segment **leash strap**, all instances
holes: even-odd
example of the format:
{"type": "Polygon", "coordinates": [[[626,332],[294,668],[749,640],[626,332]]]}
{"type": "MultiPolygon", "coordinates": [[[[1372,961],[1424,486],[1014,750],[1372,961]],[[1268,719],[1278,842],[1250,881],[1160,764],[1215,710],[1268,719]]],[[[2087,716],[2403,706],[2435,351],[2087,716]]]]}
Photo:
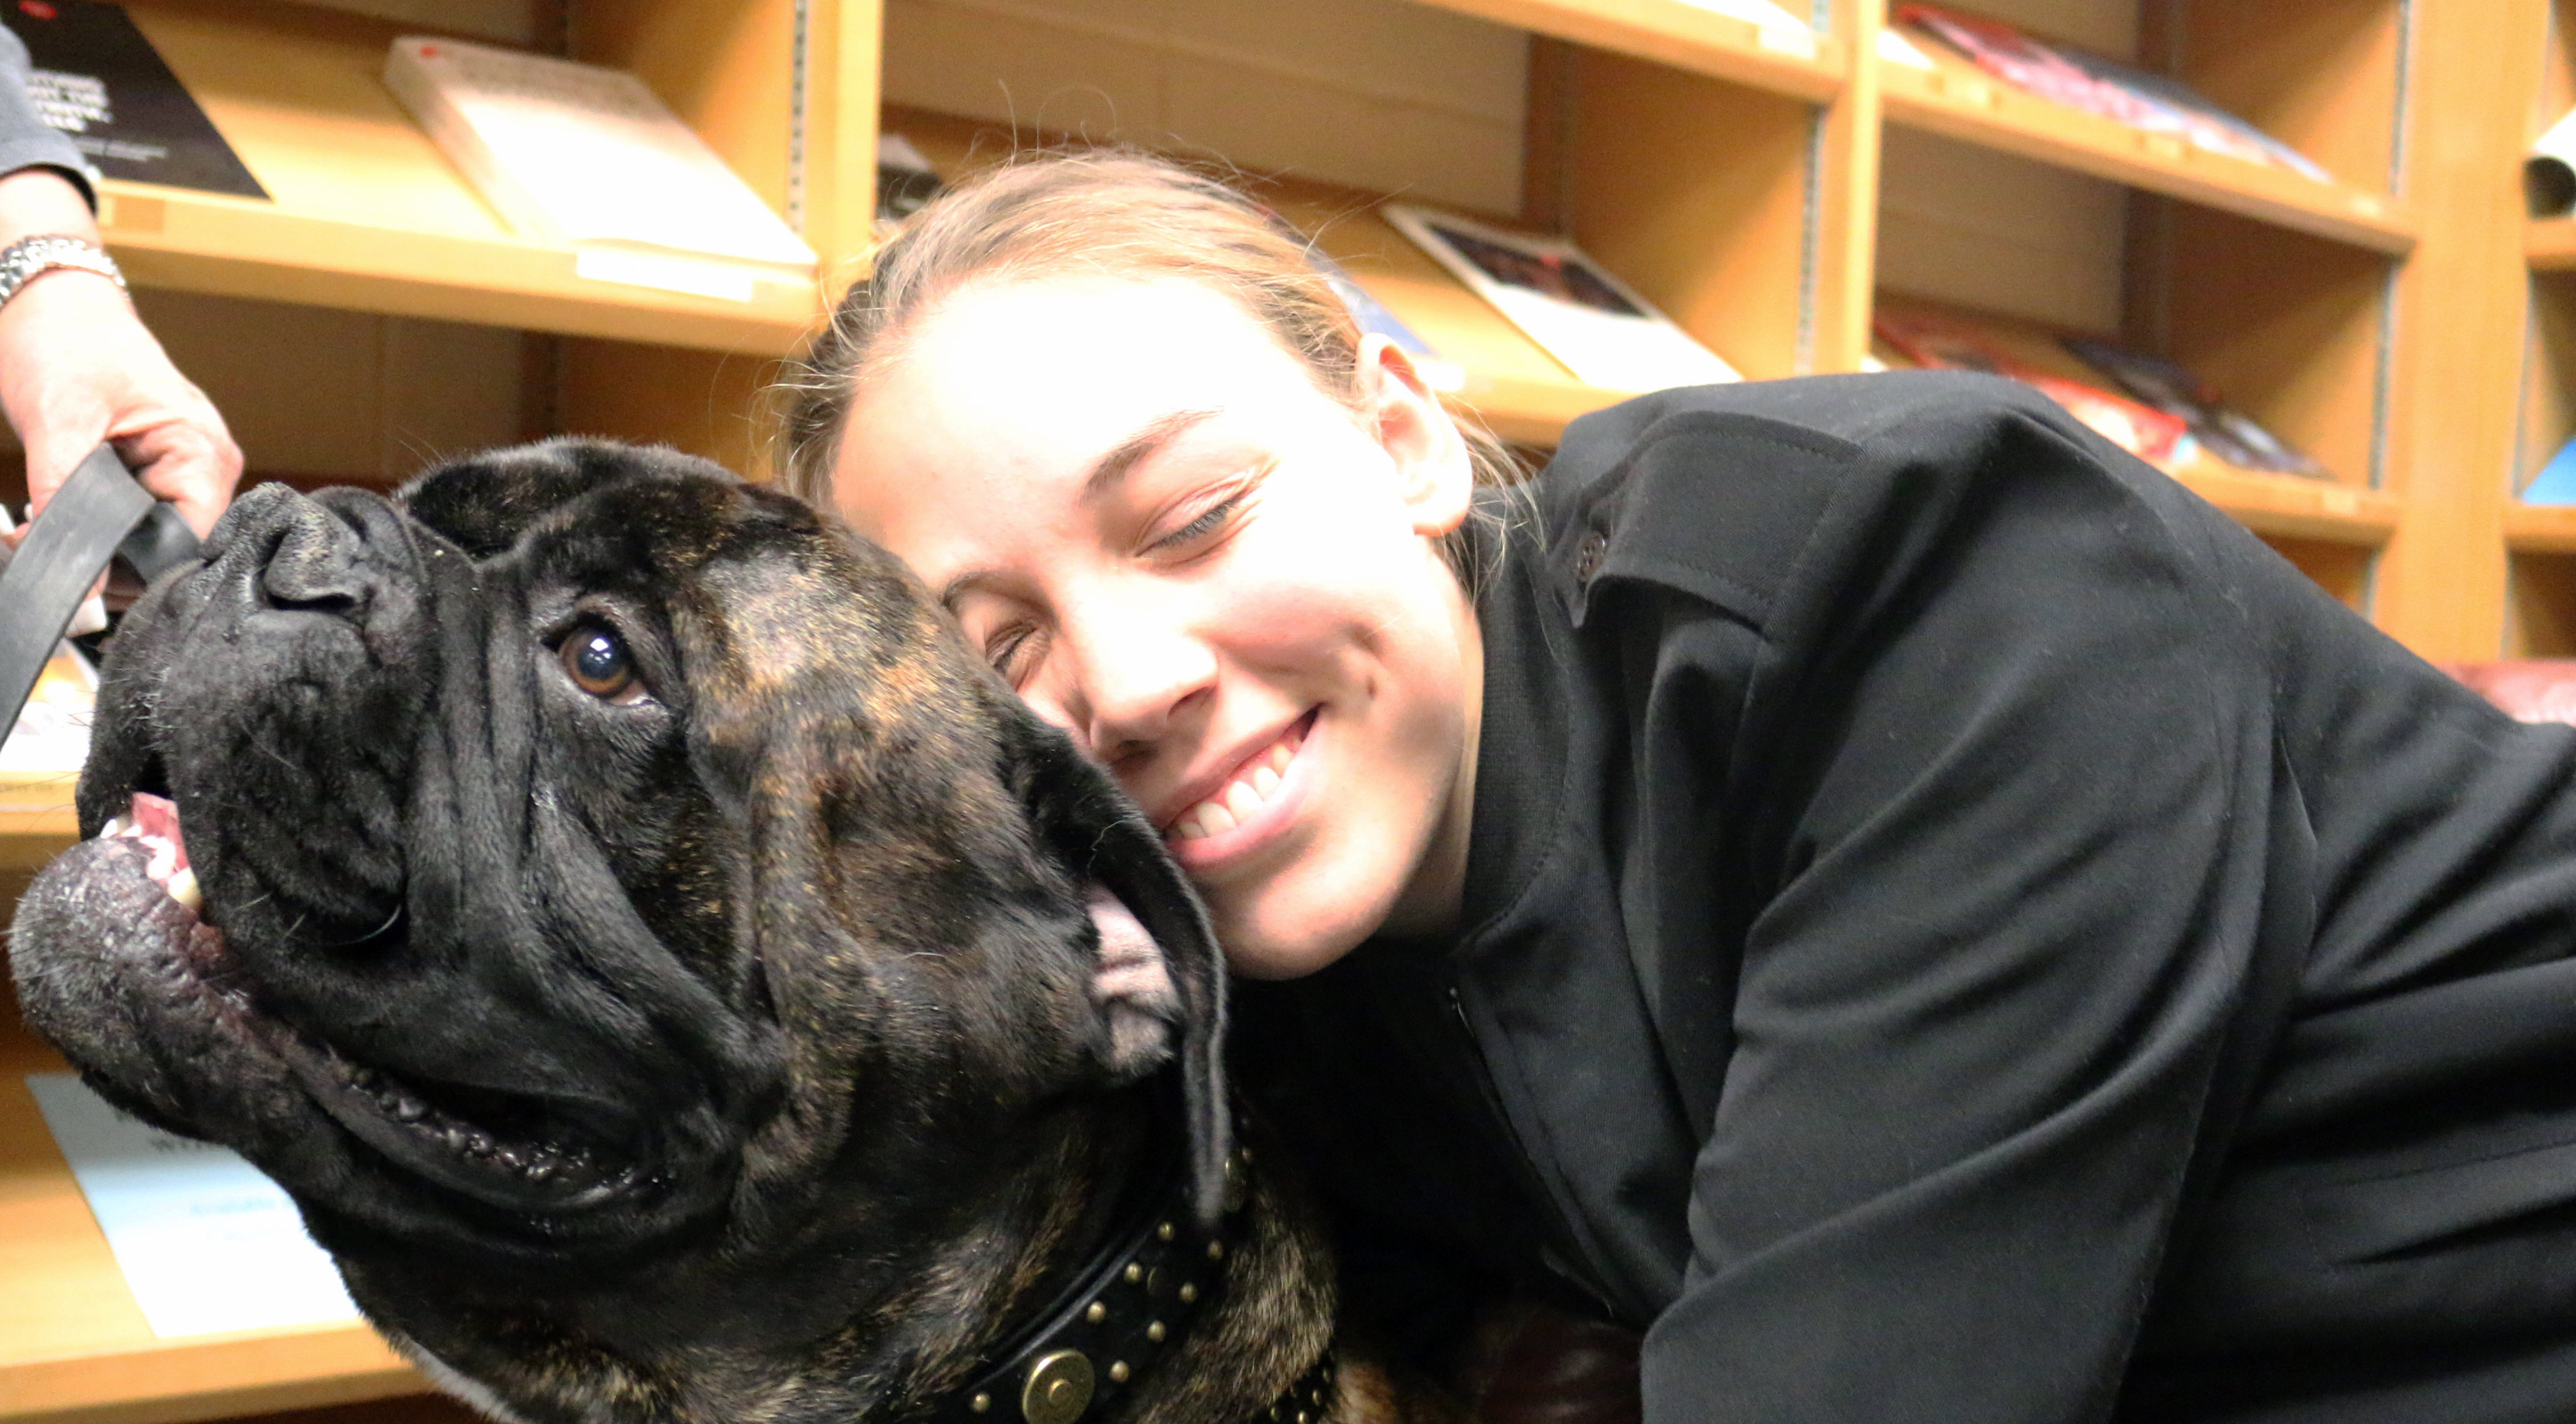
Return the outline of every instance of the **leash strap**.
{"type": "Polygon", "coordinates": [[[0,572],[0,738],[5,738],[87,593],[113,557],[121,553],[147,582],[197,554],[198,541],[171,506],[157,501],[135,481],[109,445],[101,443],[75,468],[0,572]]]}

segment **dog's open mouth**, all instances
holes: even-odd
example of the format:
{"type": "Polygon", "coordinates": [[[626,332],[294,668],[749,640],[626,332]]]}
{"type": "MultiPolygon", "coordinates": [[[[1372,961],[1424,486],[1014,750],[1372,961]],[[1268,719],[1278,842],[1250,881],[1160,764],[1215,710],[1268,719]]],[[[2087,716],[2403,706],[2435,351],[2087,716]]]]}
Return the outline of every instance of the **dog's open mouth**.
{"type": "Polygon", "coordinates": [[[642,1185],[643,1174],[625,1144],[634,1136],[623,1124],[604,1122],[596,1105],[555,1103],[540,1095],[427,1079],[363,1060],[324,1037],[263,1009],[220,929],[200,918],[205,906],[173,799],[155,790],[136,790],[125,813],[109,819],[94,840],[132,842],[141,853],[141,871],[179,911],[155,917],[168,928],[165,978],[205,1011],[237,1022],[287,1066],[315,1105],[397,1170],[490,1205],[516,1210],[557,1212],[602,1206],[642,1185]]]}

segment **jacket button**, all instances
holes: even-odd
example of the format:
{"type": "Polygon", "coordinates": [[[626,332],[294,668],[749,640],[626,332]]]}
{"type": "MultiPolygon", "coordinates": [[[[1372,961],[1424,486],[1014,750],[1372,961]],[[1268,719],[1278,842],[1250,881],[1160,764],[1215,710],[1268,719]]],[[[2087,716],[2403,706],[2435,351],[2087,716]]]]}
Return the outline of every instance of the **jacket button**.
{"type": "Polygon", "coordinates": [[[1579,542],[1576,549],[1573,570],[1578,581],[1589,582],[1599,570],[1607,548],[1607,537],[1595,529],[1586,533],[1579,542]]]}

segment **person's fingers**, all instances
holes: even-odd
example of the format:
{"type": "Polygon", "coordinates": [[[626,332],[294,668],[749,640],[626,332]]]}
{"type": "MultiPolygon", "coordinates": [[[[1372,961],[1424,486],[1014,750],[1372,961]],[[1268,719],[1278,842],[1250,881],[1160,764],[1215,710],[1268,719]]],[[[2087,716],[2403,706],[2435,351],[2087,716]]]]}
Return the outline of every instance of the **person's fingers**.
{"type": "Polygon", "coordinates": [[[201,538],[208,533],[228,505],[242,471],[243,456],[211,406],[200,403],[201,409],[179,418],[115,437],[119,451],[148,492],[175,505],[182,518],[201,538]]]}

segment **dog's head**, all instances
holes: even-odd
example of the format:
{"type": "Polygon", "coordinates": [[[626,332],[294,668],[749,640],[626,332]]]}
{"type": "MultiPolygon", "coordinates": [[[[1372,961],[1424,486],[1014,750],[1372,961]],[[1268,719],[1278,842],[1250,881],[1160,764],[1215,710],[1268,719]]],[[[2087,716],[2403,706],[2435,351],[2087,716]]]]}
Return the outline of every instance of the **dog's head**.
{"type": "Polygon", "coordinates": [[[800,504],[673,453],[560,440],[436,468],[396,495],[254,489],[219,525],[198,567],[157,584],[126,618],[107,661],[92,758],[78,793],[84,840],[46,872],[20,909],[12,953],[26,1011],[111,1099],[153,1121],[239,1149],[296,1194],[318,1236],[355,1268],[385,1257],[543,1283],[797,1250],[919,1228],[1013,1173],[1018,1126],[1177,1062],[1199,1204],[1214,1211],[1226,1143],[1219,1066],[1221,967],[1194,899],[1116,787],[990,678],[896,561],[800,504]]]}

